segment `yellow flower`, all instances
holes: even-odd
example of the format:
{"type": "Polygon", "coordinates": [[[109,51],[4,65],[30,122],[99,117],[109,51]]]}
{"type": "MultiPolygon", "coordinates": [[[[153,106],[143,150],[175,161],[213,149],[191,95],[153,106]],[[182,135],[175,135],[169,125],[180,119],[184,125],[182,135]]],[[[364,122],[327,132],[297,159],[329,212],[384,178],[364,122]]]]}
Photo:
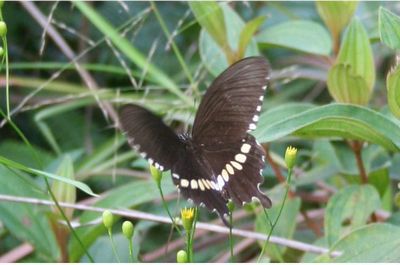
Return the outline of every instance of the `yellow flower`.
{"type": "Polygon", "coordinates": [[[291,146],[288,146],[285,153],[285,161],[288,169],[292,169],[295,163],[297,153],[297,149],[291,146]]]}
{"type": "Polygon", "coordinates": [[[185,209],[181,209],[181,215],[182,223],[186,231],[191,231],[194,218],[194,208],[183,208],[185,209]]]}

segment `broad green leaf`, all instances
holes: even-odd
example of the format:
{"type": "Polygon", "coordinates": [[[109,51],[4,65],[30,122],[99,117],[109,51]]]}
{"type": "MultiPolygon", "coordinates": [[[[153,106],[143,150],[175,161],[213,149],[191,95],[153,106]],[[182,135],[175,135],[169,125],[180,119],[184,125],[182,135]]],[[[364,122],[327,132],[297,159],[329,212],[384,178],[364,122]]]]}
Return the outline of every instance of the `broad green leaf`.
{"type": "MultiPolygon", "coordinates": [[[[22,241],[26,241],[33,245],[35,249],[35,253],[48,262],[53,262],[58,261],[60,253],[58,249],[56,239],[50,227],[50,224],[46,216],[46,212],[49,208],[31,204],[7,202],[2,201],[0,204],[0,220],[12,235],[22,241]]],[[[11,170],[0,164],[0,194],[24,197],[28,197],[42,199],[49,199],[40,190],[38,186],[27,176],[17,170],[11,170]]]]}
{"type": "Polygon", "coordinates": [[[380,37],[381,41],[391,48],[394,49],[400,49],[400,17],[388,10],[383,7],[379,7],[379,27],[380,37]]]}
{"type": "Polygon", "coordinates": [[[389,175],[389,171],[388,167],[387,167],[375,171],[370,173],[368,176],[368,183],[374,186],[377,190],[378,191],[381,198],[382,204],[382,209],[390,212],[392,209],[393,200],[391,183],[389,175]]]}
{"type": "Polygon", "coordinates": [[[400,259],[400,235],[400,228],[395,225],[374,223],[358,229],[349,234],[343,238],[333,246],[332,250],[343,251],[342,255],[334,259],[333,262],[355,262],[353,263],[362,262],[398,262],[400,259]]]}
{"type": "Polygon", "coordinates": [[[270,46],[270,45],[283,47],[309,53],[321,55],[329,55],[332,48],[331,40],[329,34],[324,27],[317,23],[311,21],[301,20],[294,20],[275,25],[264,30],[257,36],[257,41],[261,44],[270,46]]]}
{"type": "Polygon", "coordinates": [[[8,159],[4,157],[0,156],[0,163],[7,166],[12,168],[21,170],[25,172],[45,177],[56,180],[72,185],[86,193],[92,196],[98,196],[91,190],[89,186],[82,182],[77,181],[63,177],[43,171],[27,167],[23,165],[8,159]]]}
{"type": "Polygon", "coordinates": [[[358,5],[358,1],[316,1],[316,5],[318,13],[325,23],[330,30],[332,35],[335,39],[338,38],[344,27],[348,24],[354,13],[358,5]]]}
{"type": "Polygon", "coordinates": [[[387,117],[375,111],[361,106],[342,104],[330,104],[319,107],[309,107],[302,111],[300,110],[294,114],[290,114],[284,117],[271,123],[271,119],[270,114],[273,110],[265,112],[261,115],[258,127],[254,134],[260,142],[270,142],[289,135],[293,135],[310,138],[323,137],[339,137],[347,139],[355,139],[362,140],[378,144],[390,150],[396,150],[400,149],[400,133],[399,126],[387,117]]]}
{"type": "MultiPolygon", "coordinates": [[[[233,62],[229,62],[225,55],[224,50],[219,46],[205,29],[202,29],[200,34],[199,43],[199,49],[202,62],[211,73],[215,76],[219,74],[229,66],[233,62]]],[[[240,38],[240,34],[245,26],[245,24],[238,14],[225,2],[219,4],[223,12],[226,25],[228,25],[227,30],[228,43],[229,43],[233,51],[237,51],[239,43],[240,38]]],[[[245,57],[256,55],[259,55],[257,44],[254,39],[248,45],[245,53],[245,57]]],[[[240,57],[235,59],[241,59],[240,57]]]]}
{"type": "Polygon", "coordinates": [[[372,90],[375,80],[375,73],[373,55],[371,47],[367,33],[364,27],[358,19],[354,19],[349,26],[343,38],[343,41],[341,45],[337,60],[337,64],[350,65],[350,73],[354,76],[359,76],[364,79],[366,83],[369,88],[368,92],[372,90]]]}
{"type": "Polygon", "coordinates": [[[158,84],[164,87],[183,100],[186,104],[192,105],[192,100],[185,95],[174,82],[172,79],[150,62],[147,59],[139,50],[132,46],[129,40],[126,38],[119,32],[103,17],[91,6],[87,3],[80,1],[75,1],[74,4],[84,16],[116,46],[121,52],[141,69],[146,71],[152,80],[153,80],[158,84]]]}
{"type": "Polygon", "coordinates": [[[352,185],[338,191],[329,201],[326,209],[324,225],[325,233],[328,243],[331,246],[340,238],[357,228],[365,224],[372,213],[380,207],[380,201],[379,194],[373,186],[369,185],[352,185]],[[347,225],[343,225],[343,222],[350,223],[347,225]]]}
{"type": "MultiPolygon", "coordinates": [[[[57,200],[58,201],[65,202],[73,204],[76,200],[76,188],[73,186],[64,182],[58,180],[54,180],[51,188],[57,200]]],[[[74,180],[74,173],[73,160],[68,156],[64,156],[55,174],[63,177],[69,179],[74,180]]],[[[62,208],[68,218],[72,219],[74,208],[62,208]]],[[[54,206],[54,210],[58,212],[58,210],[54,206]]]]}
{"type": "MultiPolygon", "coordinates": [[[[94,206],[115,209],[125,209],[132,208],[151,201],[160,197],[157,187],[154,181],[136,181],[129,184],[116,188],[111,191],[103,198],[95,203],[94,206]]],[[[88,247],[95,241],[97,237],[103,233],[105,233],[104,226],[101,224],[88,227],[84,227],[77,229],[77,232],[82,241],[85,246],[88,247]]],[[[70,259],[71,262],[75,262],[81,258],[84,253],[78,242],[72,237],[69,247],[70,259]]],[[[164,195],[169,194],[176,189],[167,173],[162,178],[162,184],[164,195]]],[[[84,224],[100,218],[102,213],[98,212],[84,212],[80,217],[80,222],[84,224]]],[[[117,219],[118,219],[118,216],[113,216],[117,219]]]]}
{"type": "Polygon", "coordinates": [[[397,118],[400,118],[400,67],[396,66],[393,70],[389,72],[386,79],[387,93],[387,99],[390,110],[397,118]]]}
{"type": "Polygon", "coordinates": [[[218,3],[213,1],[206,2],[198,1],[193,1],[188,3],[196,19],[204,30],[206,30],[208,33],[219,46],[224,49],[230,49],[227,34],[224,15],[222,10],[218,3]]]}
{"type": "Polygon", "coordinates": [[[238,58],[243,58],[246,50],[254,35],[259,28],[264,22],[266,18],[265,16],[259,16],[261,17],[257,17],[246,23],[244,28],[243,28],[241,33],[240,36],[238,52],[238,58]]]}
{"type": "Polygon", "coordinates": [[[328,74],[328,78],[327,82],[329,91],[332,96],[337,102],[362,105],[367,105],[371,95],[372,91],[372,87],[368,86],[364,78],[358,75],[354,75],[351,67],[353,66],[339,63],[332,67],[328,74]]]}
{"type": "MultiPolygon", "coordinates": [[[[275,228],[272,233],[272,235],[287,238],[292,238],[296,227],[296,217],[300,211],[301,200],[298,198],[287,200],[285,204],[280,218],[275,228]]],[[[268,234],[270,230],[270,225],[268,221],[263,213],[259,213],[256,220],[255,229],[258,233],[268,234]]],[[[266,251],[273,260],[279,260],[283,255],[286,249],[286,247],[277,246],[272,244],[269,244],[266,251]]],[[[280,208],[282,204],[281,203],[273,206],[272,208],[267,210],[270,220],[274,223],[277,217],[280,208]]],[[[264,243],[264,241],[259,241],[261,247],[264,243]]]]}

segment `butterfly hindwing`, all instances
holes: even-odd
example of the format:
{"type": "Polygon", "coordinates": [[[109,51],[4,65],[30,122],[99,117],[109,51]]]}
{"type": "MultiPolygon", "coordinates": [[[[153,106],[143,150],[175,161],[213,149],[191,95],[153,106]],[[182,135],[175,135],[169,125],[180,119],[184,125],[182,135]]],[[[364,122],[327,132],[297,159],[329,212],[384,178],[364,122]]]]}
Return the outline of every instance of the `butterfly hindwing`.
{"type": "Polygon", "coordinates": [[[141,154],[141,156],[148,160],[149,163],[152,164],[162,171],[165,170],[171,169],[175,162],[177,161],[184,151],[184,146],[179,138],[169,127],[165,125],[161,119],[149,111],[139,106],[132,104],[124,106],[120,111],[119,117],[122,129],[127,134],[128,143],[141,154]]]}
{"type": "Polygon", "coordinates": [[[205,154],[213,169],[216,173],[216,180],[219,185],[219,187],[227,192],[229,198],[231,198],[235,204],[239,205],[250,202],[255,198],[259,200],[263,206],[267,208],[271,207],[271,201],[265,194],[260,191],[259,186],[263,181],[261,174],[261,172],[264,167],[264,158],[265,154],[264,149],[260,146],[252,135],[247,135],[244,139],[232,145],[228,145],[223,148],[219,147],[217,148],[209,146],[206,150],[205,154]]]}

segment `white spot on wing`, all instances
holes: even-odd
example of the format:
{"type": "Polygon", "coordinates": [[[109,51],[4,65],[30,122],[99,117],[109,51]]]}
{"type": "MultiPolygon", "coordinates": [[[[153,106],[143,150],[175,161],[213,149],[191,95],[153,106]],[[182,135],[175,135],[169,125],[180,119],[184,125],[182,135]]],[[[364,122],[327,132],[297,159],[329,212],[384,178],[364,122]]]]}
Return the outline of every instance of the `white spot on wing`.
{"type": "Polygon", "coordinates": [[[229,176],[226,170],[224,168],[221,173],[222,176],[225,182],[228,182],[229,180],[229,176]]]}
{"type": "Polygon", "coordinates": [[[255,130],[256,129],[256,125],[253,123],[252,122],[249,126],[250,131],[251,130],[255,130]]]}
{"type": "Polygon", "coordinates": [[[181,179],[180,184],[182,187],[188,187],[189,185],[189,181],[186,179],[181,179]]]}
{"type": "Polygon", "coordinates": [[[246,161],[247,157],[243,154],[238,154],[235,156],[235,160],[241,163],[244,163],[246,161]]]}
{"type": "Polygon", "coordinates": [[[192,189],[197,189],[198,187],[197,181],[195,180],[191,180],[191,184],[190,182],[191,186],[192,189]]]}
{"type": "Polygon", "coordinates": [[[264,90],[266,90],[267,86],[266,85],[261,88],[264,90]]]}
{"type": "Polygon", "coordinates": [[[249,153],[250,149],[251,149],[251,145],[246,143],[242,145],[241,148],[241,152],[246,154],[249,153]]]}
{"type": "Polygon", "coordinates": [[[203,192],[205,189],[205,188],[202,181],[199,179],[198,182],[200,188],[203,192]]]}
{"type": "Polygon", "coordinates": [[[253,117],[253,121],[256,122],[259,120],[259,116],[258,115],[254,115],[253,117]]]}
{"type": "Polygon", "coordinates": [[[243,169],[242,165],[235,161],[230,161],[230,162],[233,166],[234,167],[239,170],[242,170],[243,169]]]}
{"type": "Polygon", "coordinates": [[[265,96],[260,96],[259,99],[261,101],[263,101],[264,97],[265,96]]]}
{"type": "Polygon", "coordinates": [[[226,169],[230,175],[233,175],[234,173],[233,167],[229,164],[226,164],[226,169]]]}
{"type": "Polygon", "coordinates": [[[221,189],[223,188],[225,184],[223,179],[221,175],[218,175],[217,179],[219,188],[219,190],[223,190],[221,189]]]}
{"type": "Polygon", "coordinates": [[[259,112],[261,110],[261,106],[260,105],[256,107],[258,108],[256,110],[259,112]]]}
{"type": "Polygon", "coordinates": [[[179,179],[180,178],[178,174],[173,173],[172,175],[174,178],[179,179]]]}

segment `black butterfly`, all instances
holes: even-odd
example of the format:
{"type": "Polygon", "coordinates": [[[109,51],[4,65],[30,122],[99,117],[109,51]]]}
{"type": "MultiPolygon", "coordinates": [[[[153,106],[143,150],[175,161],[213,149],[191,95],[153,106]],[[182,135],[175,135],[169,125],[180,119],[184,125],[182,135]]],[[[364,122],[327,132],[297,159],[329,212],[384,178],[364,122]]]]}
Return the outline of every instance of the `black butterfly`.
{"type": "Polygon", "coordinates": [[[124,106],[120,112],[120,119],[122,130],[126,133],[129,144],[139,152],[150,163],[162,171],[171,170],[173,182],[180,190],[184,197],[193,200],[196,205],[204,205],[210,210],[216,210],[226,225],[224,215],[228,213],[227,204],[228,199],[232,199],[235,204],[241,205],[257,197],[262,205],[267,208],[271,207],[271,200],[258,189],[263,181],[261,174],[264,164],[264,150],[249,132],[255,129],[259,116],[270,72],[269,63],[262,57],[250,57],[241,60],[232,65],[216,78],[206,92],[197,112],[191,134],[178,135],[163,123],[161,119],[142,107],[132,104],[124,106]]]}

